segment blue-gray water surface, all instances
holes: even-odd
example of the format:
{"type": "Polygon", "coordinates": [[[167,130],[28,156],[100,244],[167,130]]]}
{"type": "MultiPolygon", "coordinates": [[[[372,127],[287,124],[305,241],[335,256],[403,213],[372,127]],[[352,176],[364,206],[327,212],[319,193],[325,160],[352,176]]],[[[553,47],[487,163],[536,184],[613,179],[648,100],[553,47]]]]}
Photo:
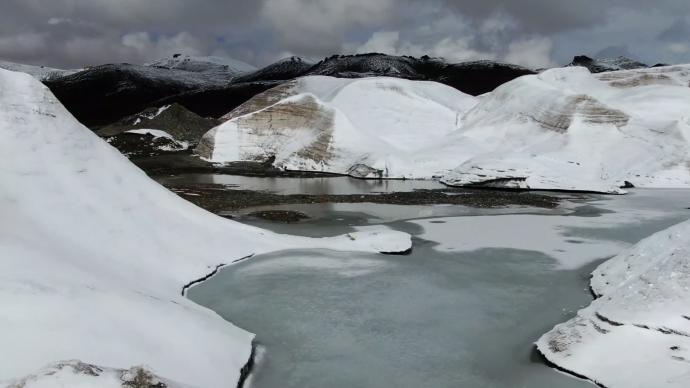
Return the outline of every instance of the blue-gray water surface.
{"type": "MultiPolygon", "coordinates": [[[[548,368],[534,351],[533,342],[556,324],[565,321],[592,300],[588,290],[588,276],[604,256],[574,270],[563,270],[555,258],[539,251],[501,248],[487,247],[472,251],[437,251],[433,235],[425,240],[414,236],[414,252],[405,256],[335,252],[323,250],[288,251],[259,256],[224,269],[216,276],[189,291],[189,297],[243,328],[254,333],[261,352],[249,383],[255,388],[321,387],[505,387],[552,388],[588,387],[592,385],[548,368]]],[[[630,243],[690,217],[688,191],[640,191],[624,197],[591,197],[574,204],[566,210],[520,209],[486,210],[441,206],[392,207],[388,205],[309,205],[292,207],[313,216],[311,220],[293,225],[275,224],[260,220],[246,221],[279,232],[315,236],[338,235],[359,226],[377,224],[419,236],[424,228],[409,221],[421,218],[472,215],[496,216],[528,212],[556,217],[613,217],[616,227],[576,225],[563,231],[564,239],[589,238],[630,243]]],[[[475,233],[491,234],[492,230],[479,230],[475,233]]]]}

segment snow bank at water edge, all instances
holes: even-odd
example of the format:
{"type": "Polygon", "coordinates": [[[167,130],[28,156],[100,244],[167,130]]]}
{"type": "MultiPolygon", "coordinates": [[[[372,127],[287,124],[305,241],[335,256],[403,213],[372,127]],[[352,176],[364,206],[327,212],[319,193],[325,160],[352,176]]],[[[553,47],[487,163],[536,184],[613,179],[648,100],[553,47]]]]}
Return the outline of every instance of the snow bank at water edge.
{"type": "Polygon", "coordinates": [[[180,295],[183,286],[212,272],[217,266],[259,253],[296,248],[319,248],[373,252],[409,250],[411,242],[408,234],[390,231],[362,232],[333,238],[313,239],[280,235],[220,218],[192,205],[155,183],[114,149],[74,119],[45,86],[28,75],[0,70],[0,153],[3,157],[0,180],[0,279],[0,381],[18,380],[55,361],[75,359],[111,368],[127,369],[134,365],[148,365],[155,374],[185,384],[206,387],[234,386],[251,352],[252,334],[233,326],[208,309],[196,305],[180,295]]]}
{"type": "Polygon", "coordinates": [[[687,387],[690,383],[690,220],[650,237],[603,264],[594,271],[590,288],[599,297],[588,307],[579,311],[576,317],[565,323],[560,324],[539,339],[537,343],[538,348],[545,357],[559,368],[589,379],[603,386],[613,388],[673,388],[687,387]]]}

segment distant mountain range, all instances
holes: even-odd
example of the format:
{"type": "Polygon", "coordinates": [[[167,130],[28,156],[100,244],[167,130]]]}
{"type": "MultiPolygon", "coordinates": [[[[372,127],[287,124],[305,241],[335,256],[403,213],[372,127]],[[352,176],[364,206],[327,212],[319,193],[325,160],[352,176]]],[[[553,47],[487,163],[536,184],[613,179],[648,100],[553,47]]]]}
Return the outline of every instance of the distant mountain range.
{"type": "MultiPolygon", "coordinates": [[[[89,127],[101,127],[148,108],[178,103],[200,116],[209,117],[220,117],[259,93],[290,80],[303,76],[322,75],[344,78],[359,78],[376,76],[441,82],[470,95],[484,94],[515,78],[537,72],[524,67],[491,61],[448,63],[441,59],[424,56],[420,58],[372,53],[353,55],[335,55],[316,62],[298,57],[287,58],[260,69],[240,61],[216,57],[195,57],[177,54],[144,65],[126,64],[107,64],[76,70],[62,70],[0,61],[0,68],[29,73],[44,82],[73,115],[89,127]]],[[[623,57],[614,59],[595,59],[579,55],[567,66],[585,66],[593,73],[647,67],[646,65],[623,57]]]]}

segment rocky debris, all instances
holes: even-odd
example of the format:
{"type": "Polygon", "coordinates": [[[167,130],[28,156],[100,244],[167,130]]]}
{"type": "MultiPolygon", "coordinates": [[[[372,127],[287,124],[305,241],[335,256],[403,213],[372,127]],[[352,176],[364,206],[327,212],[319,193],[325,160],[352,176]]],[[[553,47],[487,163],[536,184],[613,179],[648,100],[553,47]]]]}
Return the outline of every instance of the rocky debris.
{"type": "Polygon", "coordinates": [[[113,382],[119,381],[122,388],[181,388],[185,386],[156,376],[149,368],[141,366],[135,366],[128,369],[118,369],[99,366],[75,360],[57,362],[46,367],[38,372],[9,383],[8,388],[26,388],[52,386],[89,386],[93,387],[102,386],[112,386],[113,382]]]}
{"type": "Polygon", "coordinates": [[[339,203],[369,203],[403,205],[427,205],[442,204],[459,205],[480,208],[489,208],[511,206],[527,206],[545,208],[555,208],[561,200],[555,196],[515,191],[459,189],[453,188],[429,190],[418,190],[407,192],[396,192],[372,194],[325,195],[293,194],[285,195],[259,191],[230,189],[224,185],[202,184],[166,183],[166,187],[180,196],[202,208],[215,213],[220,213],[254,207],[293,204],[339,203]]]}
{"type": "Polygon", "coordinates": [[[290,223],[295,223],[310,217],[301,212],[285,210],[264,210],[262,211],[256,211],[248,214],[249,217],[253,217],[275,222],[290,223]]]}
{"type": "Polygon", "coordinates": [[[176,103],[171,105],[165,105],[159,108],[157,107],[148,108],[134,115],[128,116],[116,122],[94,129],[99,136],[106,137],[115,136],[134,129],[159,129],[165,131],[177,140],[188,142],[190,146],[196,146],[205,132],[220,124],[219,120],[200,116],[195,113],[188,110],[182,105],[176,103]]]}
{"type": "Polygon", "coordinates": [[[260,69],[239,76],[233,81],[240,83],[261,81],[284,80],[288,80],[296,78],[308,73],[311,68],[316,64],[314,62],[304,58],[292,56],[294,57],[286,58],[260,69]]]}
{"type": "Polygon", "coordinates": [[[630,70],[635,69],[648,68],[649,66],[645,64],[626,57],[608,58],[599,58],[595,59],[584,55],[575,56],[571,63],[566,66],[579,66],[586,67],[592,73],[598,73],[623,70],[630,70]]]}

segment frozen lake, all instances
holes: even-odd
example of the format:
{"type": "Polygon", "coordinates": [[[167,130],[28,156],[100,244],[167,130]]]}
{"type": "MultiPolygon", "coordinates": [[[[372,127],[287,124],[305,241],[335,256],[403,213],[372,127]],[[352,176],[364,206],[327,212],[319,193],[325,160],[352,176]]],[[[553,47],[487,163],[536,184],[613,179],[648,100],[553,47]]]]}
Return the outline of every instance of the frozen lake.
{"type": "Polygon", "coordinates": [[[347,204],[280,206],[301,211],[313,217],[307,222],[289,225],[252,221],[256,225],[281,232],[314,236],[334,235],[362,228],[390,228],[411,233],[414,237],[414,251],[408,256],[394,256],[336,253],[328,251],[290,251],[261,256],[225,268],[216,276],[189,291],[189,297],[255,334],[261,353],[250,381],[253,388],[304,387],[499,387],[560,388],[593,386],[547,368],[533,351],[533,341],[556,324],[566,320],[589,302],[588,275],[598,263],[644,237],[690,217],[690,192],[682,190],[637,190],[626,196],[592,196],[571,201],[554,210],[522,208],[482,210],[453,206],[407,206],[347,204]]]}

